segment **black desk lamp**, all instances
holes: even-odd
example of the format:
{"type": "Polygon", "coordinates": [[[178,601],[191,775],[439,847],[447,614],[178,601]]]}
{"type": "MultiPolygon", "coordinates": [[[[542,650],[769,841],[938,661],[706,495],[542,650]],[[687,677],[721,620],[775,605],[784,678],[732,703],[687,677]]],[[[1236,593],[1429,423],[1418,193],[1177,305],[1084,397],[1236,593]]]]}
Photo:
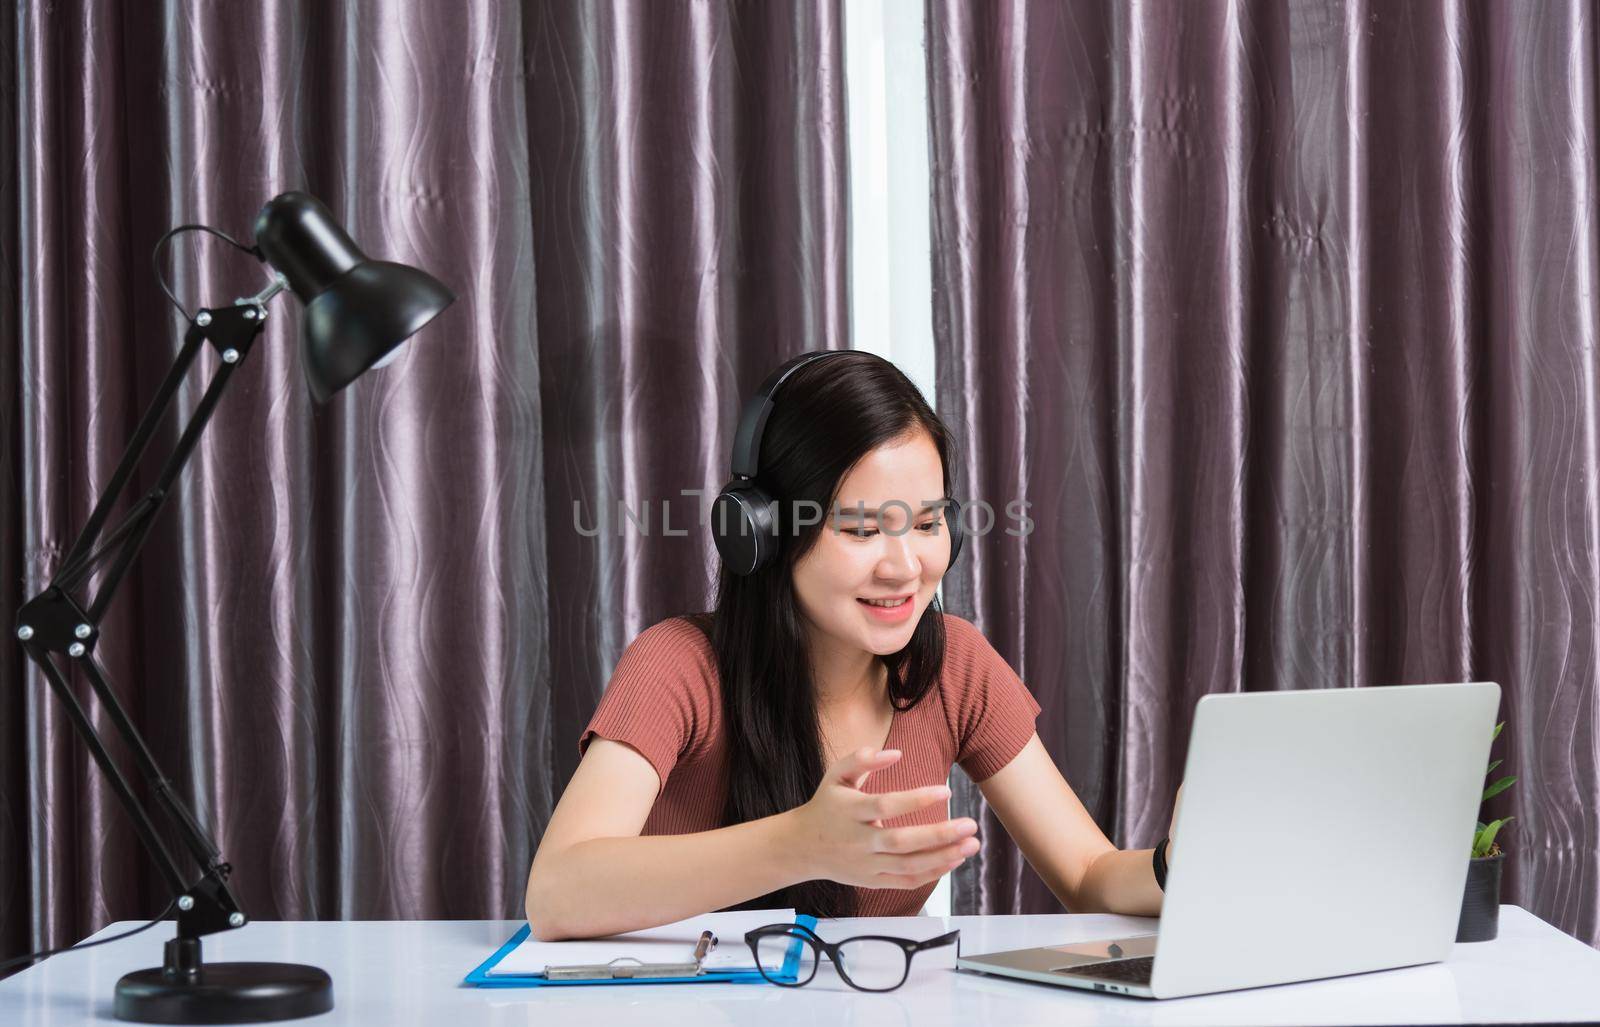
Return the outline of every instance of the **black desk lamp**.
{"type": "Polygon", "coordinates": [[[289,191],[271,200],[256,218],[256,247],[248,247],[207,226],[186,225],[173,229],[156,245],[157,275],[161,248],[179,232],[208,231],[273,267],[275,280],[256,296],[194,314],[175,363],[145,413],[89,519],[47,588],[21,607],[15,632],[29,658],[36,662],[122,804],[172,892],[177,913],[176,936],[165,944],[163,967],[130,972],[117,983],[114,1010],[119,1019],[164,1023],[227,1023],[271,1021],[313,1015],[333,1008],[332,983],[325,971],[306,965],[253,962],[205,964],[199,938],[248,922],[225,883],[232,869],[166,778],[112,691],[94,652],[104,611],[140,547],[228,382],[264,328],[268,302],[287,287],[306,305],[301,351],[310,390],[319,404],[370,368],[387,363],[401,344],[453,301],[454,295],[430,275],[405,265],[369,260],[321,203],[306,194],[289,191]],[[197,353],[208,342],[221,362],[156,481],[100,543],[106,520],[197,353]],[[81,667],[97,699],[131,751],[157,805],[163,810],[201,871],[198,879],[188,881],[157,834],[149,813],[111,758],[53,654],[81,667]],[[80,602],[71,593],[107,560],[111,561],[92,597],[80,602]]]}

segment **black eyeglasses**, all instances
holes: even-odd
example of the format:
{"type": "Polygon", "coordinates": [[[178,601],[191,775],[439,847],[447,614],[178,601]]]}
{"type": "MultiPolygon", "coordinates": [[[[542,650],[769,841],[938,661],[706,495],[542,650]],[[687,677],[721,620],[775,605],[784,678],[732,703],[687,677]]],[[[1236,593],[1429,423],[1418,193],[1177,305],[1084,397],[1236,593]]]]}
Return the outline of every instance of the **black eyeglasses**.
{"type": "Polygon", "coordinates": [[[845,983],[858,990],[879,992],[897,989],[907,978],[912,958],[917,952],[952,944],[959,938],[959,930],[922,941],[878,935],[860,935],[830,944],[806,927],[792,923],[770,925],[747,932],[745,937],[763,977],[769,982],[787,987],[801,987],[813,978],[822,953],[826,953],[845,983]]]}

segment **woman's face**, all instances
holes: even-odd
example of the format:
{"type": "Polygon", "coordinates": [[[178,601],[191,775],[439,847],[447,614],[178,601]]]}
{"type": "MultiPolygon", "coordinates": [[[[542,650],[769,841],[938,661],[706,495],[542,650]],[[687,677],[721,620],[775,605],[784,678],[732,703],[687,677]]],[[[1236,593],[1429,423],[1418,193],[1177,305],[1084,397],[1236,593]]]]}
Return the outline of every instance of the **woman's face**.
{"type": "Polygon", "coordinates": [[[794,584],[800,609],[812,627],[840,646],[886,656],[907,645],[949,562],[949,537],[943,509],[937,505],[943,498],[943,468],[932,437],[920,430],[881,446],[866,454],[842,480],[834,508],[822,512],[823,526],[815,545],[794,565],[794,584]],[[897,607],[887,608],[866,603],[870,600],[905,600],[897,607]]]}

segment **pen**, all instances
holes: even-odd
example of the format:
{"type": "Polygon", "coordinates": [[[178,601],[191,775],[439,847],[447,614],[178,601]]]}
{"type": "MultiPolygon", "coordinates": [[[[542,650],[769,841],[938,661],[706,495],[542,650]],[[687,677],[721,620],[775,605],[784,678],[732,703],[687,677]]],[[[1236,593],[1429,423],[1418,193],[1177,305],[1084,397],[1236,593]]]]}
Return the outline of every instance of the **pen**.
{"type": "Polygon", "coordinates": [[[617,979],[644,979],[656,977],[696,976],[704,972],[703,961],[707,953],[718,945],[718,940],[712,931],[703,931],[695,947],[693,963],[663,963],[645,964],[632,957],[619,957],[606,964],[547,966],[545,975],[548,980],[617,979]]]}
{"type": "Polygon", "coordinates": [[[694,961],[698,964],[702,962],[709,951],[717,946],[717,939],[711,931],[707,930],[702,933],[694,951],[694,961]]]}

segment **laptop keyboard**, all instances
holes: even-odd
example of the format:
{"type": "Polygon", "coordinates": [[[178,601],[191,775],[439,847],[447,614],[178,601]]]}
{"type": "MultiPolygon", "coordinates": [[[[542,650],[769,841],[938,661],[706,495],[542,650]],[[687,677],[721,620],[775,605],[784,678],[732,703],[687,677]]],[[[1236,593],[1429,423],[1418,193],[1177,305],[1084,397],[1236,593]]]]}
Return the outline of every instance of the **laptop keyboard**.
{"type": "Polygon", "coordinates": [[[1066,972],[1071,974],[1121,982],[1141,984],[1150,984],[1154,956],[1144,956],[1075,966],[1058,968],[1057,972],[1066,972]]]}

